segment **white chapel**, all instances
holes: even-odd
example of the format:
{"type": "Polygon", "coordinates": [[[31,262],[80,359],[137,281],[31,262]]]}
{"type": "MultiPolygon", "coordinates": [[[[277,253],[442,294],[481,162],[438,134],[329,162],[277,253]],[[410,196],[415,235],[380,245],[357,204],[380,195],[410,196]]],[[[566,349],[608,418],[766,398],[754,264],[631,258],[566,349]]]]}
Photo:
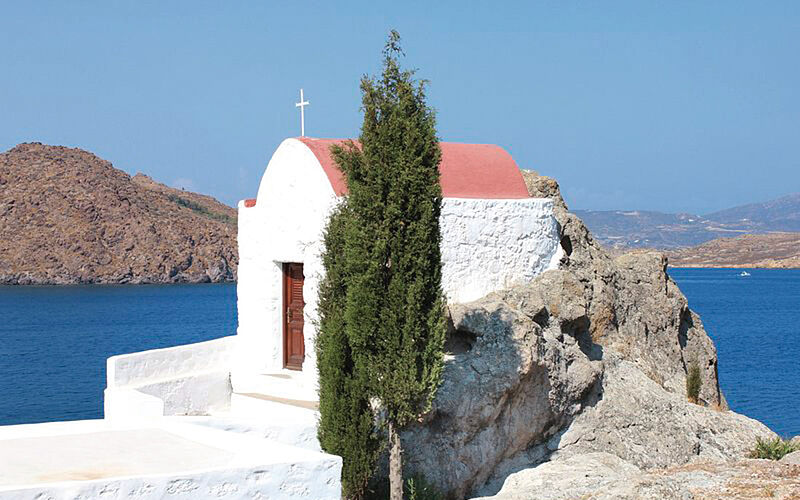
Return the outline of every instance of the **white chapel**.
{"type": "MultiPolygon", "coordinates": [[[[301,137],[285,139],[274,153],[263,175],[256,198],[239,202],[238,232],[239,266],[237,291],[239,360],[232,371],[233,388],[248,393],[269,392],[303,400],[316,401],[316,374],[314,350],[317,292],[322,275],[323,231],[332,209],[347,190],[343,175],[334,162],[329,148],[343,140],[301,137]]],[[[444,197],[441,216],[443,274],[442,284],[447,300],[452,303],[468,302],[515,283],[528,281],[545,270],[555,267],[561,257],[557,224],[553,216],[551,200],[530,198],[523,177],[511,156],[497,145],[441,143],[440,180],[444,197]]]]}
{"type": "MultiPolygon", "coordinates": [[[[238,232],[239,262],[237,290],[238,326],[235,334],[205,342],[115,356],[107,360],[107,386],[104,392],[104,421],[87,424],[104,440],[108,429],[136,437],[140,447],[154,446],[160,454],[175,453],[168,472],[147,476],[148,493],[140,498],[158,498],[176,488],[196,488],[197,498],[217,498],[220,491],[231,491],[231,498],[340,498],[341,458],[323,453],[317,439],[318,404],[316,363],[314,345],[317,320],[317,291],[322,275],[323,232],[332,210],[347,192],[346,184],[331,155],[330,147],[342,140],[302,137],[285,139],[274,152],[261,179],[256,198],[239,202],[238,232]],[[182,439],[166,445],[165,434],[182,439]],[[203,444],[202,454],[193,446],[203,444]]],[[[441,143],[440,179],[443,195],[441,218],[442,284],[448,303],[465,303],[516,283],[523,283],[558,265],[562,254],[551,200],[530,198],[518,167],[507,152],[495,145],[441,143]]],[[[88,497],[101,488],[121,487],[118,479],[109,479],[82,485],[88,497]]],[[[131,491],[142,492],[144,476],[130,476],[123,485],[131,491]]],[[[113,459],[133,461],[122,449],[115,449],[113,459]]]]}

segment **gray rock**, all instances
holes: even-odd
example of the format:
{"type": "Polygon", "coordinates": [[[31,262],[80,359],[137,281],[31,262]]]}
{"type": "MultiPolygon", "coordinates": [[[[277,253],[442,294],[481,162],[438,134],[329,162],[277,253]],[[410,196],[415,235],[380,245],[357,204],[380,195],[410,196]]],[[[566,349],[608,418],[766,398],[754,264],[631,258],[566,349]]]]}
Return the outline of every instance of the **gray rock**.
{"type": "MultiPolygon", "coordinates": [[[[476,305],[451,307],[454,329],[451,337],[458,338],[461,349],[448,355],[443,381],[431,411],[423,422],[409,429],[403,436],[408,469],[422,472],[441,489],[449,492],[455,497],[462,497],[489,477],[497,464],[530,446],[531,442],[553,435],[581,408],[581,402],[598,382],[603,363],[591,359],[583,353],[577,340],[554,329],[544,329],[534,320],[535,314],[527,315],[494,295],[476,305]]],[[[545,297],[538,295],[530,298],[540,306],[545,297]]]]}
{"type": "MultiPolygon", "coordinates": [[[[616,285],[607,292],[614,298],[607,303],[614,319],[605,326],[605,334],[593,338],[592,303],[598,287],[588,288],[575,272],[564,269],[544,273],[531,284],[492,294],[472,304],[451,306],[452,327],[443,381],[431,412],[403,435],[409,471],[424,473],[435,485],[456,499],[484,487],[490,492],[510,473],[552,458],[596,452],[609,452],[640,469],[680,465],[697,458],[743,457],[757,436],[771,437],[772,433],[758,422],[725,410],[719,403],[709,407],[686,402],[684,358],[699,356],[704,366],[716,367],[716,353],[699,322],[682,330],[685,299],[670,283],[659,256],[647,254],[627,264],[636,270],[614,270],[616,285]]],[[[722,401],[714,370],[704,373],[704,400],[722,401]]]]}
{"type": "Polygon", "coordinates": [[[555,206],[564,210],[568,209],[560,193],[559,185],[555,179],[546,176],[542,176],[534,171],[528,170],[521,170],[524,179],[529,193],[532,197],[545,198],[549,198],[553,200],[555,206]]]}
{"type": "Polygon", "coordinates": [[[775,435],[762,423],[736,413],[688,403],[683,396],[669,392],[646,376],[635,363],[617,358],[616,352],[606,355],[601,395],[597,403],[581,412],[563,432],[553,437],[547,445],[554,452],[550,459],[601,451],[611,453],[643,469],[662,468],[686,463],[696,459],[721,460],[746,457],[757,437],[770,438],[775,435]]]}
{"type": "MultiPolygon", "coordinates": [[[[544,273],[530,283],[495,293],[473,303],[450,306],[451,324],[443,380],[430,413],[402,434],[407,475],[422,474],[450,498],[463,498],[470,494],[497,495],[501,498],[581,498],[594,490],[611,492],[605,498],[680,498],[689,494],[680,481],[653,479],[653,487],[626,480],[701,461],[712,463],[744,458],[758,436],[775,436],[760,423],[729,411],[718,385],[716,351],[698,316],[688,308],[687,300],[666,273],[666,259],[658,252],[643,252],[612,258],[596,243],[580,219],[569,213],[559,196],[555,207],[565,255],[558,269],[544,273]],[[700,405],[687,402],[685,386],[687,370],[693,362],[701,368],[700,405]]],[[[529,185],[555,196],[557,184],[533,178],[529,185]]],[[[702,483],[704,476],[699,472],[690,479],[702,483]]]]}
{"type": "Polygon", "coordinates": [[[635,477],[641,473],[640,469],[616,456],[608,453],[600,452],[546,462],[536,467],[509,475],[502,489],[496,496],[479,498],[492,498],[498,500],[517,500],[530,499],[553,500],[584,498],[594,498],[598,491],[614,486],[622,480],[635,477]]]}
{"type": "Polygon", "coordinates": [[[784,456],[780,461],[780,462],[784,464],[795,465],[800,465],[800,449],[799,451],[795,451],[784,456]]]}
{"type": "Polygon", "coordinates": [[[800,467],[788,466],[766,460],[743,460],[732,462],[713,462],[700,460],[682,466],[652,471],[641,471],[612,454],[598,452],[550,461],[531,469],[522,470],[508,477],[501,491],[497,494],[480,500],[544,500],[589,499],[595,500],[682,499],[759,499],[774,498],[795,499],[800,491],[800,467]]]}
{"type": "MultiPolygon", "coordinates": [[[[586,401],[582,411],[561,431],[549,439],[497,465],[494,473],[484,485],[475,490],[476,494],[491,495],[502,489],[510,491],[506,477],[545,461],[568,461],[573,465],[587,459],[594,468],[593,458],[597,452],[611,454],[638,469],[649,470],[676,466],[700,460],[719,461],[745,458],[757,437],[770,438],[775,435],[760,422],[732,412],[688,403],[682,396],[667,391],[642,373],[635,364],[624,360],[612,351],[607,351],[604,358],[604,370],[601,384],[594,395],[595,401],[586,401]]],[[[578,478],[582,472],[576,471],[574,477],[578,478]]]]}

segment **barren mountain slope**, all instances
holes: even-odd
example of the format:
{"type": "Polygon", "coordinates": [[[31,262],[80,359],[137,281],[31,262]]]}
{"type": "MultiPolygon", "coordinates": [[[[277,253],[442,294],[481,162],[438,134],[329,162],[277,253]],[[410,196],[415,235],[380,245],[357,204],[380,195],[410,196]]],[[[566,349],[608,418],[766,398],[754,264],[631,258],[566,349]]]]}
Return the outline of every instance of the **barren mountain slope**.
{"type": "Polygon", "coordinates": [[[774,232],[800,232],[800,192],[765,202],[744,205],[705,215],[682,213],[677,214],[635,210],[598,211],[592,210],[578,210],[574,211],[593,233],[598,241],[608,248],[624,249],[641,248],[675,249],[699,245],[716,238],[733,238],[746,234],[768,234],[774,232]]]}
{"type": "Polygon", "coordinates": [[[735,238],[728,238],[716,239],[697,246],[667,252],[670,264],[679,267],[730,267],[753,268],[800,268],[800,232],[790,232],[739,236],[735,238]]]}
{"type": "Polygon", "coordinates": [[[0,283],[12,284],[127,283],[216,282],[234,280],[238,260],[236,252],[236,211],[209,197],[165,187],[142,175],[131,177],[100,158],[84,150],[30,143],[20,145],[0,155],[0,283]]]}

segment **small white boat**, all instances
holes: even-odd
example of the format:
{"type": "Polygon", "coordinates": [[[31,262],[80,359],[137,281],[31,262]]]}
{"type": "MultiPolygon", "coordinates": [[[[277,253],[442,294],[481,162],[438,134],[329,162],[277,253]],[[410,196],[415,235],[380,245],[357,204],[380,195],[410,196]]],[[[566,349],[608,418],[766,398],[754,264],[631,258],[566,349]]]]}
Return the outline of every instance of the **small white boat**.
{"type": "Polygon", "coordinates": [[[742,271],[739,275],[739,276],[744,277],[751,276],[751,274],[746,271],[742,271]]]}

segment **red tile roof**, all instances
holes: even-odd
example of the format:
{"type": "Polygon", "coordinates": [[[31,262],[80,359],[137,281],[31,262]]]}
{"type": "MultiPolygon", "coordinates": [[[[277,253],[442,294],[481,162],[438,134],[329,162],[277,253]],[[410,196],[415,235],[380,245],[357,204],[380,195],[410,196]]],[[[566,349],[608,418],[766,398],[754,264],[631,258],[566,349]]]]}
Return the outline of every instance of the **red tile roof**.
{"type": "MultiPolygon", "coordinates": [[[[443,141],[440,145],[442,152],[442,159],[440,165],[440,180],[444,197],[459,198],[515,199],[530,197],[523,178],[512,157],[503,149],[496,145],[449,143],[443,141]]],[[[347,188],[343,173],[339,170],[330,153],[330,145],[342,143],[345,139],[320,139],[305,137],[296,138],[304,143],[314,154],[325,172],[337,196],[347,193],[347,188]]]]}

